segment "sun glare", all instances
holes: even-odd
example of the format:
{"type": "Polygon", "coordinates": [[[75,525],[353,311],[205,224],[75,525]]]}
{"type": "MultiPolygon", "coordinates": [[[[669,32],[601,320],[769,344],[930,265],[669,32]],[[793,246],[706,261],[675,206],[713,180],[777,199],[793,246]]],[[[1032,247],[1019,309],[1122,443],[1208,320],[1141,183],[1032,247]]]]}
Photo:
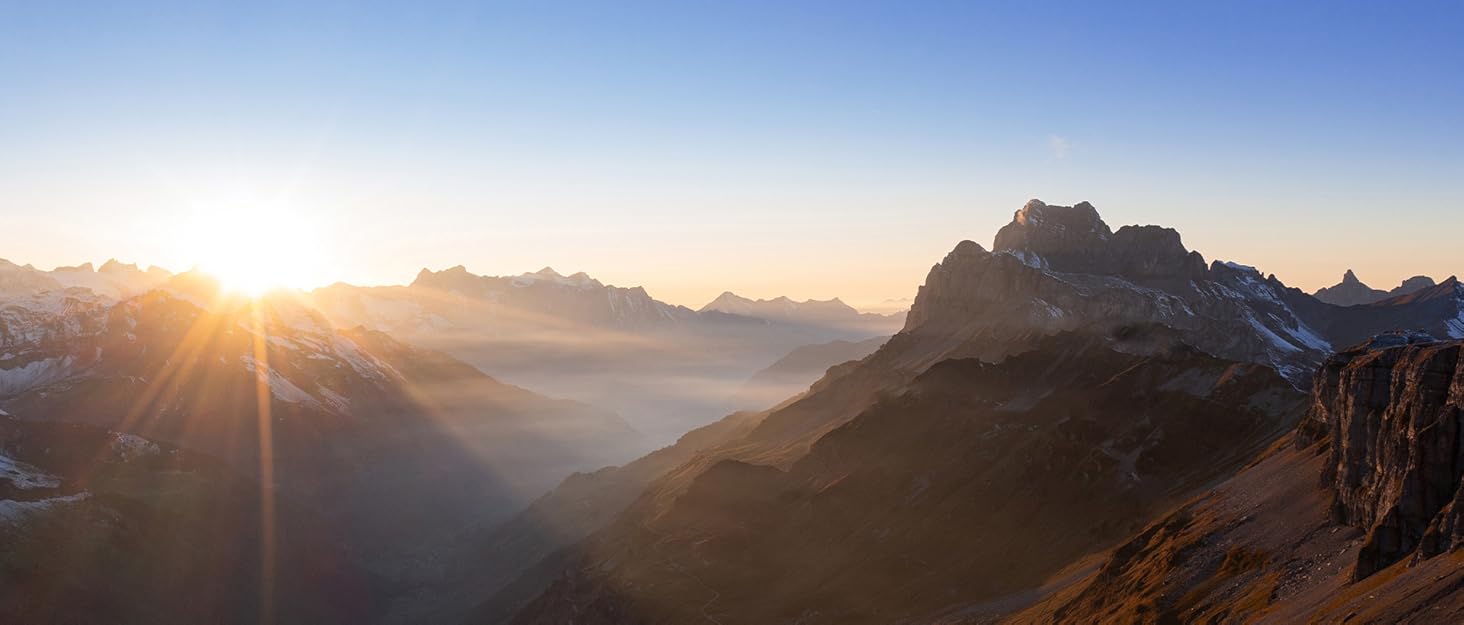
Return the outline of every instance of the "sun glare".
{"type": "Polygon", "coordinates": [[[198,269],[217,278],[224,290],[256,297],[276,288],[308,288],[319,286],[324,270],[326,241],[322,230],[307,216],[298,211],[255,207],[230,210],[208,210],[195,213],[180,235],[198,269]]]}

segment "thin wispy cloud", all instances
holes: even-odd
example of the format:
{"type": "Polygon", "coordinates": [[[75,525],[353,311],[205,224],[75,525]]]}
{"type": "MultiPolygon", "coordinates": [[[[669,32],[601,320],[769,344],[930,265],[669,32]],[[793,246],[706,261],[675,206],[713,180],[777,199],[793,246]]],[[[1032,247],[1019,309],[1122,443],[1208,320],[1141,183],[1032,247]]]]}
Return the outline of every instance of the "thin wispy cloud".
{"type": "Polygon", "coordinates": [[[1070,156],[1072,148],[1072,144],[1064,137],[1056,135],[1050,135],[1048,141],[1051,152],[1054,159],[1062,160],[1066,159],[1070,156]]]}

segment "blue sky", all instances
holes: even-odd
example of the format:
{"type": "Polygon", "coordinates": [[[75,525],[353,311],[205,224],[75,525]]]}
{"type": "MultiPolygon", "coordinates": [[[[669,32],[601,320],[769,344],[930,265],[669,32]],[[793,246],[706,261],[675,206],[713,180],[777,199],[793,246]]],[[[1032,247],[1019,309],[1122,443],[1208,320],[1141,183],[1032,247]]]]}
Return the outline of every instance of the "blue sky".
{"type": "Polygon", "coordinates": [[[306,224],[315,250],[295,282],[403,282],[419,268],[462,264],[482,273],[515,273],[549,265],[647,289],[677,303],[699,304],[727,288],[755,296],[841,297],[864,304],[911,296],[928,268],[962,237],[985,243],[1029,196],[1055,203],[1093,202],[1112,224],[1155,223],[1177,227],[1205,255],[1248,262],[1307,289],[1333,282],[1348,266],[1383,288],[1418,272],[1443,277],[1464,270],[1464,209],[1464,4],[1302,3],[849,3],[64,3],[0,2],[0,211],[12,232],[0,256],[44,266],[118,258],[180,269],[199,261],[186,223],[230,223],[260,211],[277,221],[306,224]]]}

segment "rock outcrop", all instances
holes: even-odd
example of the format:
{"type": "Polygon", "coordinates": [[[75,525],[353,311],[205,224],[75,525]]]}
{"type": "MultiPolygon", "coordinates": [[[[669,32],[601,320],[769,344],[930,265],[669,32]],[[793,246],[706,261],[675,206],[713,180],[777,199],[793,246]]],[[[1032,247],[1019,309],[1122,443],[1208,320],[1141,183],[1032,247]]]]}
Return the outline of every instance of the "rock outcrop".
{"type": "Polygon", "coordinates": [[[1464,437],[1461,432],[1464,404],[1464,366],[1460,342],[1441,342],[1419,335],[1386,335],[1328,358],[1316,380],[1310,421],[1324,426],[1332,445],[1323,478],[1333,492],[1333,513],[1339,521],[1366,529],[1368,538],[1358,557],[1355,575],[1362,578],[1424,547],[1419,555],[1434,555],[1459,543],[1460,515],[1464,510],[1454,503],[1464,497],[1464,437]]]}
{"type": "MultiPolygon", "coordinates": [[[[1002,620],[1013,623],[1355,623],[1464,623],[1464,492],[1461,414],[1464,396],[1464,341],[1439,341],[1414,332],[1380,335],[1329,358],[1316,376],[1309,409],[1295,435],[1282,440],[1237,475],[1200,494],[1109,552],[1094,572],[1081,574],[1071,589],[1037,591],[1035,602],[1002,620]]],[[[977,618],[949,623],[992,622],[977,618]]]]}
{"type": "Polygon", "coordinates": [[[996,234],[993,249],[997,252],[1008,252],[1039,266],[1059,272],[1125,276],[1141,282],[1202,279],[1206,272],[1205,262],[1199,254],[1186,250],[1177,231],[1157,226],[1126,226],[1113,233],[1090,202],[1082,202],[1070,207],[1048,205],[1035,198],[1014,214],[1013,221],[996,234]]]}
{"type": "Polygon", "coordinates": [[[1109,329],[1126,325],[1157,323],[1181,332],[1187,343],[1219,357],[1271,366],[1298,385],[1305,385],[1310,374],[1331,349],[1331,342],[1287,300],[1306,296],[1248,266],[1217,262],[1207,266],[1202,256],[1185,248],[1177,231],[1156,226],[1126,226],[1113,233],[1089,203],[1069,207],[1055,206],[1032,200],[997,235],[993,252],[971,241],[962,242],[930,272],[907,319],[906,331],[946,346],[966,345],[966,351],[932,353],[931,358],[955,356],[995,359],[1026,348],[1030,337],[1083,328],[1109,329]]]}
{"type": "Polygon", "coordinates": [[[1309,387],[1311,375],[1335,346],[1352,344],[1385,331],[1405,330],[1464,339],[1464,291],[1455,279],[1362,306],[1339,306],[1325,303],[1249,266],[1219,261],[1207,265],[1200,254],[1186,249],[1178,232],[1157,226],[1126,226],[1112,232],[1089,203],[1057,207],[1032,199],[998,232],[992,252],[972,241],[963,241],[931,270],[907,318],[906,332],[927,338],[928,345],[962,346],[961,350],[932,351],[913,366],[926,366],[941,357],[966,356],[995,359],[1025,348],[1031,337],[1084,327],[1106,328],[1155,322],[1180,332],[1189,344],[1219,357],[1271,366],[1302,388],[1309,387]]]}

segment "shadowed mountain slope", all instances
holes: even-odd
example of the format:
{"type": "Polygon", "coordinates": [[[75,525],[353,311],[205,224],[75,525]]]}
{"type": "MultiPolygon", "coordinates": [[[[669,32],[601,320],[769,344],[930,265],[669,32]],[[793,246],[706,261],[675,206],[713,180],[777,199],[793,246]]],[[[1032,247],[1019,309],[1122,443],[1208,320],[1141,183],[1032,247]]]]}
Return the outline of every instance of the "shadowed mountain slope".
{"type": "Polygon", "coordinates": [[[85,423],[214,456],[285,504],[310,511],[329,523],[352,563],[371,570],[379,598],[388,597],[443,565],[421,553],[476,525],[505,519],[570,472],[603,466],[627,455],[638,442],[634,432],[614,414],[571,401],[551,399],[496,380],[445,354],[403,344],[375,331],[335,328],[316,312],[283,294],[252,302],[220,295],[210,282],[185,274],[154,290],[119,301],[79,288],[7,294],[0,302],[0,410],[28,421],[85,423]]]}
{"type": "Polygon", "coordinates": [[[707,615],[726,623],[883,623],[935,613],[1028,587],[1095,547],[1127,535],[1176,498],[1237,466],[1293,423],[1301,397],[1269,369],[1220,361],[1178,344],[1154,348],[1145,330],[1110,339],[1068,333],[1045,339],[1033,350],[992,365],[972,360],[945,360],[825,436],[787,469],[723,459],[700,472],[679,496],[664,504],[645,496],[613,525],[581,547],[577,565],[516,617],[515,623],[582,622],[682,623],[707,615]]]}

